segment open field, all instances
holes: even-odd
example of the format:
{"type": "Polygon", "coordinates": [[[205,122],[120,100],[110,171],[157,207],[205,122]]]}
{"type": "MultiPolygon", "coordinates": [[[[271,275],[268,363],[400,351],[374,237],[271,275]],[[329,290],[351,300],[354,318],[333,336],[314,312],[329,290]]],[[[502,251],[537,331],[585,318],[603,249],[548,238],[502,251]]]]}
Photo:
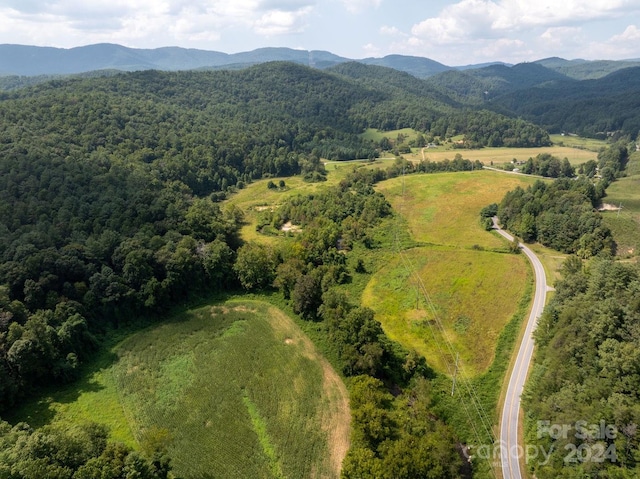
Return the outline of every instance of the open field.
{"type": "Polygon", "coordinates": [[[404,196],[402,195],[403,187],[403,178],[397,178],[377,184],[377,189],[384,194],[395,210],[406,217],[409,229],[414,238],[420,242],[469,248],[475,245],[487,248],[501,248],[505,241],[484,231],[479,220],[479,213],[483,207],[495,202],[499,203],[506,192],[519,185],[523,187],[534,183],[537,179],[523,175],[508,175],[503,173],[484,170],[484,171],[409,175],[404,178],[404,196]]]}
{"type": "MultiPolygon", "coordinates": [[[[603,211],[604,222],[612,231],[618,247],[617,254],[624,257],[638,256],[640,252],[640,173],[628,177],[620,178],[608,187],[606,196],[603,201],[618,207],[622,205],[621,211],[603,211]]],[[[640,153],[633,153],[628,169],[633,172],[637,171],[640,164],[640,153]]]]}
{"type": "Polygon", "coordinates": [[[438,371],[449,373],[441,353],[447,351],[442,332],[435,321],[441,321],[447,339],[460,354],[463,374],[471,376],[484,372],[493,360],[497,339],[503,328],[516,311],[526,286],[527,264],[522,256],[482,251],[432,248],[416,248],[406,251],[404,261],[399,255],[385,267],[375,274],[365,289],[362,300],[365,305],[374,309],[387,334],[393,339],[425,356],[428,363],[438,371]],[[429,294],[433,309],[420,295],[415,281],[412,277],[412,271],[417,272],[429,294]]]}
{"type": "Polygon", "coordinates": [[[60,391],[47,400],[48,422],[76,421],[77,417],[107,424],[113,429],[128,429],[133,442],[141,447],[159,437],[165,437],[175,473],[181,478],[225,477],[231,478],[338,477],[341,463],[349,445],[350,417],[347,392],[340,378],[295,323],[279,309],[259,301],[229,301],[216,306],[207,306],[176,316],[173,320],[132,335],[113,349],[111,363],[92,377],[93,390],[82,392],[83,401],[76,400],[70,392],[60,391]],[[105,413],[100,407],[101,403],[119,407],[120,414],[105,413]]]}
{"type": "Polygon", "coordinates": [[[557,134],[551,134],[550,138],[553,144],[556,145],[589,150],[597,153],[602,148],[608,145],[607,141],[588,138],[582,138],[582,137],[557,134]]]}
{"type": "Polygon", "coordinates": [[[326,164],[327,176],[327,182],[309,183],[304,181],[301,176],[283,178],[286,187],[282,189],[270,189],[266,186],[270,180],[277,184],[280,178],[258,180],[233,194],[225,203],[239,207],[245,213],[245,224],[241,230],[241,238],[246,241],[257,241],[268,244],[272,244],[278,241],[278,237],[260,234],[256,230],[259,214],[266,209],[276,208],[291,196],[310,194],[317,191],[337,184],[361,162],[330,162],[326,164]]]}
{"type": "Polygon", "coordinates": [[[407,260],[403,261],[399,253],[388,256],[385,263],[372,277],[363,292],[362,302],[374,310],[388,335],[405,346],[424,354],[428,362],[438,371],[449,374],[440,351],[443,346],[443,333],[460,354],[464,374],[474,376],[485,372],[493,360],[499,334],[516,312],[526,287],[528,266],[524,257],[486,250],[505,250],[506,244],[500,237],[483,229],[479,221],[479,212],[485,205],[500,201],[505,193],[519,185],[525,187],[536,179],[520,175],[510,175],[486,171],[409,175],[403,179],[397,178],[380,183],[375,187],[383,193],[402,218],[397,227],[406,227],[415,240],[426,246],[405,250],[407,260]],[[431,298],[433,309],[420,298],[410,270],[417,272],[431,298]],[[434,314],[443,323],[444,333],[437,329],[434,314]]]}
{"type": "Polygon", "coordinates": [[[364,139],[371,140],[377,142],[381,141],[385,137],[394,142],[400,134],[404,136],[406,142],[410,141],[414,139],[418,136],[419,132],[411,128],[407,128],[395,130],[387,131],[383,131],[371,128],[369,128],[361,135],[364,139]]]}
{"type": "Polygon", "coordinates": [[[473,161],[478,160],[490,167],[492,161],[494,166],[510,162],[514,159],[518,161],[525,161],[540,154],[547,153],[562,159],[566,157],[572,165],[578,165],[592,159],[597,160],[597,153],[592,151],[564,146],[550,146],[552,147],[528,148],[493,148],[489,147],[476,150],[458,149],[445,149],[444,147],[424,149],[414,149],[412,155],[404,155],[409,159],[415,161],[420,161],[424,158],[433,161],[441,161],[445,159],[452,160],[457,153],[461,154],[463,158],[468,159],[473,161]]]}

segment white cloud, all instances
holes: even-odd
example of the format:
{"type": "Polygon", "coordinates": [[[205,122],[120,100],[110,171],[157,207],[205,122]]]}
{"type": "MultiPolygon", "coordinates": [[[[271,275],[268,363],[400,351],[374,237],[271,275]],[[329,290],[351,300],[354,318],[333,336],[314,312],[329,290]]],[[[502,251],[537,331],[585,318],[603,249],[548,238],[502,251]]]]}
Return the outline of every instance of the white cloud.
{"type": "Polygon", "coordinates": [[[256,33],[269,36],[274,35],[278,35],[292,33],[299,33],[304,30],[306,17],[311,13],[313,7],[306,7],[299,10],[293,11],[271,10],[263,14],[254,24],[256,33]]]}
{"type": "Polygon", "coordinates": [[[566,50],[578,50],[589,42],[585,37],[583,29],[580,27],[549,27],[539,37],[539,43],[540,49],[550,52],[557,51],[561,49],[566,50]]]}
{"type": "Polygon", "coordinates": [[[621,34],[614,35],[603,43],[591,43],[588,48],[592,56],[596,58],[607,59],[635,59],[640,58],[640,29],[635,25],[628,25],[621,34]]]}
{"type": "Polygon", "coordinates": [[[316,0],[90,0],[54,0],[43,2],[35,0],[0,0],[0,31],[15,38],[15,43],[44,44],[59,46],[76,46],[79,38],[84,39],[81,44],[109,41],[127,44],[171,44],[179,41],[187,44],[218,40],[225,31],[239,28],[262,35],[276,35],[301,32],[306,25],[305,20],[313,10],[316,0]]]}
{"type": "Polygon", "coordinates": [[[525,30],[530,30],[534,28],[572,25],[585,22],[617,17],[640,11],[640,3],[636,0],[564,0],[560,2],[553,0],[496,0],[464,0],[446,7],[435,17],[429,18],[415,25],[412,29],[413,36],[428,38],[431,43],[438,44],[460,43],[470,39],[484,38],[486,39],[499,38],[510,32],[525,30]]]}
{"type": "Polygon", "coordinates": [[[391,26],[383,25],[379,30],[380,34],[387,36],[404,37],[408,36],[407,35],[407,34],[403,32],[396,27],[395,26],[391,26]]]}
{"type": "Polygon", "coordinates": [[[608,43],[616,44],[614,43],[625,43],[631,41],[640,41],[640,30],[637,26],[633,25],[629,25],[622,34],[613,36],[608,43]]]}
{"type": "Polygon", "coordinates": [[[368,9],[380,7],[382,0],[341,0],[344,6],[348,12],[353,13],[360,13],[368,9]]]}

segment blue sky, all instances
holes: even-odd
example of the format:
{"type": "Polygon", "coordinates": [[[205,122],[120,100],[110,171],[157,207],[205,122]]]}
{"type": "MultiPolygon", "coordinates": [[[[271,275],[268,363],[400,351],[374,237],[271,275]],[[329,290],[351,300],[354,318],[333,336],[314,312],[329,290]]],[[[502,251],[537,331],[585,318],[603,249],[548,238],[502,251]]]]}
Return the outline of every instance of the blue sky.
{"type": "Polygon", "coordinates": [[[427,57],[451,66],[497,61],[515,63],[555,56],[571,59],[640,59],[640,0],[465,0],[453,1],[431,0],[79,0],[0,0],[0,43],[10,43],[70,48],[76,46],[106,42],[139,48],[177,46],[233,53],[268,46],[281,46],[311,50],[325,50],[350,58],[379,57],[394,53],[427,57]]]}

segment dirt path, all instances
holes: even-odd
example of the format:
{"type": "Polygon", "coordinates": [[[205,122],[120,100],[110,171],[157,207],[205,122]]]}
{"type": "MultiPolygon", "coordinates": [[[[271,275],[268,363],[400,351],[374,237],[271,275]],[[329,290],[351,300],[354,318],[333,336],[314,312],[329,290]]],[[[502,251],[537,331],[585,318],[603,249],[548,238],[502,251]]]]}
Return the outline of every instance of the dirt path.
{"type": "Polygon", "coordinates": [[[314,344],[296,324],[285,313],[274,307],[269,307],[269,321],[274,330],[282,335],[286,344],[295,344],[302,349],[308,358],[318,362],[321,366],[323,374],[323,379],[322,426],[327,435],[327,441],[329,456],[327,460],[333,474],[329,476],[316,476],[323,478],[340,478],[342,462],[350,446],[350,426],[351,418],[349,404],[349,395],[342,380],[329,363],[317,350],[314,344]]]}

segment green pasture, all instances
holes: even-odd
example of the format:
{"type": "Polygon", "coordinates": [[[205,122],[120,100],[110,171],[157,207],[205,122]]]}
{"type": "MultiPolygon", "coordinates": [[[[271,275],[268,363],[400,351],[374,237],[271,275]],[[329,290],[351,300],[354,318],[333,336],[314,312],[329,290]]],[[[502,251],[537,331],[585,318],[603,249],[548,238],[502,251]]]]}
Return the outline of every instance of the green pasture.
{"type": "Polygon", "coordinates": [[[468,159],[473,161],[477,160],[482,162],[486,166],[497,166],[511,162],[514,160],[523,162],[540,154],[547,153],[562,159],[566,157],[572,165],[578,165],[592,159],[597,160],[597,153],[589,150],[555,145],[556,146],[532,148],[504,148],[490,147],[479,149],[447,149],[435,148],[413,149],[411,155],[404,155],[409,159],[415,161],[425,160],[436,161],[441,161],[445,159],[452,160],[458,152],[463,158],[468,159]]]}
{"type": "Polygon", "coordinates": [[[563,145],[569,147],[589,150],[597,153],[601,148],[608,146],[608,143],[604,140],[565,135],[557,134],[553,134],[549,136],[554,145],[562,146],[563,145]]]}
{"type": "Polygon", "coordinates": [[[397,141],[398,135],[403,135],[405,138],[404,142],[408,142],[415,139],[420,134],[415,129],[409,128],[400,129],[387,131],[382,131],[377,129],[369,128],[361,135],[363,139],[370,140],[376,142],[380,141],[385,137],[393,142],[397,141]]]}
{"type": "MultiPolygon", "coordinates": [[[[73,422],[89,420],[105,424],[114,432],[114,437],[144,450],[149,443],[161,440],[166,443],[176,476],[187,478],[260,478],[339,477],[340,464],[349,446],[350,417],[347,392],[339,377],[295,323],[279,309],[259,301],[231,301],[215,306],[206,306],[178,315],[171,320],[132,335],[113,348],[108,362],[88,379],[39,401],[46,422],[73,422]]],[[[25,406],[23,419],[38,422],[38,408],[25,406]]]]}
{"type": "Polygon", "coordinates": [[[496,236],[487,233],[480,224],[479,215],[482,208],[492,203],[499,203],[505,194],[517,186],[525,187],[535,182],[537,178],[483,170],[484,171],[408,175],[383,182],[377,185],[377,189],[383,193],[396,211],[406,218],[410,232],[417,241],[425,243],[469,248],[475,245],[486,248],[499,248],[504,246],[504,241],[496,236]]]}
{"type": "Polygon", "coordinates": [[[464,374],[471,377],[484,373],[493,361],[499,334],[516,312],[526,289],[528,265],[524,256],[506,254],[506,241],[494,233],[485,231],[479,222],[479,212],[484,206],[501,200],[505,193],[519,185],[525,187],[536,180],[532,177],[484,171],[410,175],[382,182],[376,186],[386,197],[400,217],[395,227],[408,230],[413,239],[423,246],[401,251],[402,246],[393,254],[387,254],[385,264],[373,274],[362,295],[362,302],[373,309],[388,335],[402,344],[423,354],[437,371],[449,373],[443,350],[447,339],[460,356],[464,374]],[[418,291],[419,282],[423,285],[430,302],[418,291]]]}
{"type": "Polygon", "coordinates": [[[450,356],[446,344],[450,342],[455,351],[459,352],[464,375],[472,376],[484,372],[492,362],[498,337],[503,328],[515,313],[526,286],[527,266],[524,257],[494,252],[455,249],[423,248],[406,250],[374,275],[364,291],[362,302],[375,310],[387,334],[393,339],[425,356],[429,365],[442,372],[451,373],[446,366],[450,356]],[[422,295],[421,286],[427,291],[429,301],[422,295]]]}
{"type": "MultiPolygon", "coordinates": [[[[617,244],[617,254],[623,257],[636,257],[640,252],[640,173],[618,179],[607,188],[607,196],[602,200],[615,208],[622,206],[620,210],[610,210],[602,212],[605,224],[610,228],[617,244]]],[[[633,153],[627,170],[633,172],[637,171],[640,163],[640,154],[633,153]]]]}

